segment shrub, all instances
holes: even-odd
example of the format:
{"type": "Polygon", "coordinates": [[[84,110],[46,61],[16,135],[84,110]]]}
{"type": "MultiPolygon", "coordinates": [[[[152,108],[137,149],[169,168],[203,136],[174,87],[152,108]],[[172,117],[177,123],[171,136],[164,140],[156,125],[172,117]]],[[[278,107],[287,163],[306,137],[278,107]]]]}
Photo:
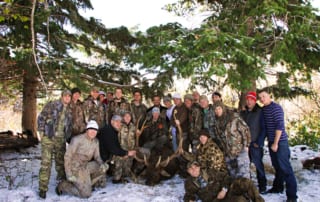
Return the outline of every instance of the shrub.
{"type": "Polygon", "coordinates": [[[289,143],[291,146],[298,145],[306,145],[310,147],[315,150],[318,150],[320,146],[320,114],[318,110],[317,112],[313,112],[304,116],[301,120],[293,121],[288,124],[289,128],[289,143]]]}

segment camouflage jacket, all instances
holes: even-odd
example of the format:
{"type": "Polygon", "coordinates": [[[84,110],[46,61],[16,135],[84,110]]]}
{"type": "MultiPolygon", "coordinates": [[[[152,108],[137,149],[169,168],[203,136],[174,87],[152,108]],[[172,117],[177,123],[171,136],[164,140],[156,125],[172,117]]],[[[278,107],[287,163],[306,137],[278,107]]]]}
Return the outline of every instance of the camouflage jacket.
{"type": "Polygon", "coordinates": [[[72,134],[73,136],[81,134],[84,132],[85,132],[86,127],[86,123],[85,118],[83,107],[83,101],[82,103],[79,99],[76,103],[72,102],[71,102],[70,106],[72,113],[72,127],[73,125],[72,134]]]}
{"type": "Polygon", "coordinates": [[[140,144],[138,145],[142,145],[146,143],[147,142],[155,140],[160,137],[163,136],[168,136],[168,128],[166,122],[166,120],[160,116],[159,117],[157,121],[153,121],[152,119],[147,121],[145,125],[147,127],[143,132],[140,138],[140,144]]]}
{"type": "Polygon", "coordinates": [[[132,114],[132,122],[135,123],[136,123],[136,122],[141,116],[141,120],[144,120],[146,117],[147,112],[147,108],[145,104],[141,103],[139,104],[141,105],[137,105],[133,102],[131,102],[130,106],[130,110],[132,114]]]}
{"type": "Polygon", "coordinates": [[[113,115],[117,114],[122,116],[126,111],[130,111],[130,104],[123,98],[119,99],[121,100],[115,98],[115,99],[109,102],[108,107],[108,120],[110,124],[111,120],[111,119],[113,115]]]}
{"type": "Polygon", "coordinates": [[[97,163],[101,165],[103,162],[101,159],[99,151],[99,143],[98,139],[94,138],[93,140],[89,139],[85,133],[80,135],[73,137],[70,144],[68,147],[64,157],[64,162],[65,170],[67,177],[72,176],[74,172],[78,172],[81,169],[86,169],[86,167],[87,163],[94,159],[97,163]]]}
{"type": "MultiPolygon", "coordinates": [[[[41,112],[38,117],[38,131],[44,135],[49,136],[47,137],[51,138],[56,135],[56,130],[57,132],[59,121],[60,123],[61,112],[63,111],[64,107],[64,106],[61,100],[59,99],[60,100],[52,101],[46,104],[41,112]]],[[[67,105],[66,108],[64,116],[64,122],[63,120],[64,126],[64,133],[65,139],[67,139],[71,136],[72,128],[72,114],[69,105],[67,105]]]]}
{"type": "Polygon", "coordinates": [[[214,139],[212,140],[216,140],[215,129],[215,113],[212,105],[210,104],[208,109],[203,109],[203,128],[208,129],[210,136],[214,139]]]}
{"type": "Polygon", "coordinates": [[[194,104],[189,111],[188,115],[189,125],[189,134],[190,140],[199,140],[199,133],[203,126],[203,112],[200,106],[195,104],[194,104]]]}
{"type": "Polygon", "coordinates": [[[98,123],[99,127],[100,128],[101,128],[106,124],[106,120],[107,116],[105,106],[104,104],[99,102],[100,101],[94,101],[92,97],[91,97],[84,101],[83,107],[85,118],[86,123],[91,120],[95,120],[98,123]]]}
{"type": "Polygon", "coordinates": [[[128,125],[124,123],[122,123],[122,126],[118,134],[119,138],[119,140],[121,147],[125,150],[130,150],[134,149],[135,145],[135,133],[136,129],[134,124],[132,123],[131,123],[128,125]]]}
{"type": "Polygon", "coordinates": [[[198,148],[197,149],[197,161],[200,163],[201,167],[201,168],[210,169],[214,168],[213,169],[221,171],[226,171],[226,164],[223,152],[220,149],[216,143],[210,138],[209,138],[206,144],[199,144],[198,148]]]}
{"type": "Polygon", "coordinates": [[[195,201],[199,199],[203,202],[211,202],[215,200],[218,194],[222,189],[223,187],[228,188],[229,188],[231,183],[232,183],[232,179],[228,174],[226,171],[219,171],[212,169],[204,170],[206,169],[201,169],[201,172],[199,177],[193,177],[189,176],[186,180],[184,185],[185,189],[184,201],[187,202],[191,201],[195,201]]]}
{"type": "MultiPolygon", "coordinates": [[[[218,128],[216,130],[218,135],[217,136],[221,144],[220,147],[226,156],[232,159],[236,158],[239,154],[244,148],[249,146],[251,141],[250,131],[248,126],[243,119],[241,119],[237,113],[235,113],[226,124],[225,129],[224,131],[218,128]]],[[[216,119],[217,123],[220,121],[225,121],[216,119]]],[[[218,125],[216,126],[220,125],[222,124],[216,124],[218,125]]]]}

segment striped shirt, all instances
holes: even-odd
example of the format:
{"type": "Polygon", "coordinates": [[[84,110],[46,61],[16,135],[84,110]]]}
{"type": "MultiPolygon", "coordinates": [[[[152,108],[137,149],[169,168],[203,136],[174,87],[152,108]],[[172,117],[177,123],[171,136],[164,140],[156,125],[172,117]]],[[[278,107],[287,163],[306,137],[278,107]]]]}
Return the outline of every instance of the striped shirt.
{"type": "Polygon", "coordinates": [[[282,131],[281,136],[279,141],[287,140],[288,138],[288,136],[285,130],[284,115],[284,113],[282,108],[280,105],[273,102],[270,102],[272,103],[268,105],[263,107],[264,121],[265,123],[266,133],[269,142],[274,142],[276,129],[277,130],[281,130],[282,131]]]}

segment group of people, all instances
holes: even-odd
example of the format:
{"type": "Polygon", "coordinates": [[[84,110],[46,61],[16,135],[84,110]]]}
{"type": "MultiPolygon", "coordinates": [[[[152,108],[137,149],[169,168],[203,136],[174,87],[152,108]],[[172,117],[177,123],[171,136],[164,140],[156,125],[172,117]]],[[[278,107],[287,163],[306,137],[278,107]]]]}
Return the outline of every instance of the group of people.
{"type": "Polygon", "coordinates": [[[295,177],[289,161],[290,152],[288,145],[288,137],[285,130],[283,111],[281,106],[272,101],[270,95],[266,89],[259,91],[259,97],[263,107],[256,104],[257,96],[255,92],[248,92],[246,96],[246,109],[241,111],[236,110],[223,104],[221,94],[217,92],[212,93],[212,105],[206,95],[201,95],[196,91],[183,97],[178,93],[162,97],[157,94],[152,97],[152,106],[148,108],[142,101],[142,92],[135,89],[132,95],[133,100],[129,102],[124,98],[121,88],[116,88],[114,94],[110,93],[106,94],[95,87],[90,90],[90,96],[82,102],[80,89],[76,88],[63,91],[61,99],[47,103],[38,117],[38,130],[41,137],[42,155],[41,167],[39,174],[39,196],[45,199],[50,175],[51,163],[54,156],[57,175],[58,185],[56,189],[57,194],[67,193],[86,198],[90,196],[93,187],[104,187],[106,183],[106,172],[113,165],[112,183],[128,183],[128,177],[135,177],[132,167],[136,155],[146,156],[154,150],[161,151],[163,146],[169,144],[173,151],[178,151],[182,169],[188,174],[185,181],[185,201],[195,201],[199,199],[203,201],[264,201],[260,194],[271,193],[282,193],[286,184],[287,202],[293,202],[297,200],[297,187],[295,177]],[[272,164],[276,172],[272,188],[267,190],[267,183],[262,160],[265,137],[267,136],[272,164]],[[258,189],[250,178],[250,161],[256,166],[258,189]],[[181,149],[178,144],[181,138],[183,139],[181,149]]]}

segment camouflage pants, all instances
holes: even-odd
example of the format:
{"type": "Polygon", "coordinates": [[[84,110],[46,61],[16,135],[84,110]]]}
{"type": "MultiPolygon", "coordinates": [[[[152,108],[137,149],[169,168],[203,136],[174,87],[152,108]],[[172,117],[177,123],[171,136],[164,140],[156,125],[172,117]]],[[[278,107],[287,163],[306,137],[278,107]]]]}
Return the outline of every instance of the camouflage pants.
{"type": "Polygon", "coordinates": [[[132,177],[132,173],[131,169],[133,161],[133,159],[129,157],[130,158],[124,158],[117,156],[114,157],[115,169],[113,175],[113,179],[116,180],[120,180],[122,176],[123,177],[132,177]]]}
{"type": "Polygon", "coordinates": [[[243,177],[250,179],[250,161],[248,153],[246,150],[242,150],[239,155],[235,158],[234,159],[232,158],[227,157],[225,158],[227,166],[230,176],[234,178],[243,177]]]}
{"type": "Polygon", "coordinates": [[[98,163],[94,161],[91,161],[93,162],[89,162],[87,165],[80,167],[82,168],[77,167],[73,167],[72,170],[72,175],[75,176],[76,180],[75,182],[63,181],[59,183],[58,188],[62,193],[65,193],[81,197],[82,198],[87,198],[91,196],[92,191],[92,187],[98,182],[105,185],[106,183],[106,175],[100,171],[100,167],[98,163]]]}
{"type": "Polygon", "coordinates": [[[48,185],[51,173],[52,160],[54,157],[55,163],[55,168],[57,172],[57,179],[60,180],[65,179],[64,160],[64,156],[66,149],[65,139],[62,135],[62,137],[54,137],[51,139],[46,136],[43,136],[41,142],[41,165],[39,173],[39,190],[45,191],[45,193],[48,189],[48,185]]]}

